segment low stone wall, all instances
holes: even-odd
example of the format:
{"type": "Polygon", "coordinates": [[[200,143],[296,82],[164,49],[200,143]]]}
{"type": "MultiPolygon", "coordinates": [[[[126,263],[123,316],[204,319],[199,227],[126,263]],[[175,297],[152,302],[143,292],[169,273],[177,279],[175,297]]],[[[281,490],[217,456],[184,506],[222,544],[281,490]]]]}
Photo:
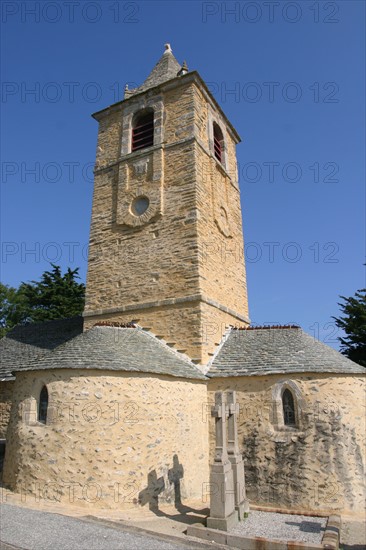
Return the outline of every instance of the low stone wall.
{"type": "Polygon", "coordinates": [[[178,503],[185,498],[196,499],[201,497],[202,486],[208,479],[208,439],[207,424],[202,423],[202,405],[206,400],[206,382],[186,380],[166,376],[90,371],[61,370],[51,371],[25,372],[17,374],[15,398],[12,410],[3,477],[5,484],[16,491],[33,494],[36,499],[68,501],[75,504],[114,508],[129,507],[139,504],[155,507],[159,500],[178,503]],[[37,422],[37,401],[44,383],[49,391],[49,405],[46,425],[37,422]]]}
{"type": "MultiPolygon", "coordinates": [[[[212,379],[209,384],[209,404],[214,402],[214,392],[220,390],[236,390],[240,409],[238,426],[239,432],[239,442],[245,462],[245,473],[248,497],[253,503],[285,509],[298,508],[305,510],[337,510],[347,512],[363,512],[365,499],[365,480],[364,476],[365,460],[365,379],[355,375],[298,374],[286,376],[277,375],[212,379]],[[297,412],[297,427],[283,426],[279,396],[284,385],[290,389],[295,397],[295,404],[297,412]]],[[[210,420],[210,453],[212,458],[214,446],[214,423],[210,420]]]]}
{"type": "Polygon", "coordinates": [[[0,382],[0,439],[6,439],[6,434],[10,416],[11,407],[13,395],[14,381],[8,381],[6,382],[0,382]]]}

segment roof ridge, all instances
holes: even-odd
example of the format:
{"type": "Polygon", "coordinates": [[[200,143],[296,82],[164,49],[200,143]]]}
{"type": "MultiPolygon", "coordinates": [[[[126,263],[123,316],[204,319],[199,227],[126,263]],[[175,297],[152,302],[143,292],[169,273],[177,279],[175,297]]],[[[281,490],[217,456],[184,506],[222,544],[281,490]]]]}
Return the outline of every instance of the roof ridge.
{"type": "Polygon", "coordinates": [[[120,328],[137,328],[138,325],[132,319],[132,321],[125,323],[117,321],[99,321],[94,324],[91,328],[98,327],[120,328]]]}
{"type": "Polygon", "coordinates": [[[282,325],[278,324],[276,325],[262,325],[252,326],[252,325],[245,327],[231,327],[232,330],[246,331],[247,330],[261,330],[282,329],[298,329],[303,330],[300,325],[292,324],[288,324],[282,325]]]}

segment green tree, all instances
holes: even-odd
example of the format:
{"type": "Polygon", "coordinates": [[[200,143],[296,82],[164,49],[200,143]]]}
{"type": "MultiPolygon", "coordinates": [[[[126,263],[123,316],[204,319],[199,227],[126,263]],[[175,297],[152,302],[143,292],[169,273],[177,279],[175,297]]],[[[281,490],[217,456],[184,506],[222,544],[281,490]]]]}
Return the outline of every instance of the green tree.
{"type": "Polygon", "coordinates": [[[85,284],[77,282],[78,276],[78,268],[74,270],[68,268],[65,274],[62,274],[60,266],[51,264],[52,270],[43,272],[40,281],[22,282],[18,289],[5,285],[0,286],[0,328],[2,336],[16,325],[31,322],[41,322],[54,319],[60,319],[80,315],[84,309],[85,295],[85,284]]]}
{"type": "Polygon", "coordinates": [[[21,290],[4,284],[0,283],[0,338],[4,336],[7,332],[19,324],[23,324],[26,320],[26,309],[27,309],[25,297],[21,290]]]}
{"type": "Polygon", "coordinates": [[[346,337],[339,337],[341,344],[341,352],[350,359],[366,368],[366,289],[359,289],[353,297],[348,297],[340,296],[344,303],[339,303],[343,316],[338,318],[334,317],[337,326],[345,331],[346,337]]]}

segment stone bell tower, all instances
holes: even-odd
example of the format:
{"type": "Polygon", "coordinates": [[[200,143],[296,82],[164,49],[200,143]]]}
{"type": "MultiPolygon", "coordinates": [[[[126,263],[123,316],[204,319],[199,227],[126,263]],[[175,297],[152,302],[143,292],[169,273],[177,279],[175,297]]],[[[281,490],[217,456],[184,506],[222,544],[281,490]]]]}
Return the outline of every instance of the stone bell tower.
{"type": "Polygon", "coordinates": [[[177,350],[183,351],[198,363],[206,363],[228,326],[249,324],[248,314],[241,214],[235,147],[240,138],[196,71],[188,71],[186,64],[180,65],[167,44],[165,52],[146,80],[139,88],[125,91],[125,99],[93,115],[99,123],[99,127],[89,253],[86,300],[84,315],[86,329],[99,321],[135,322],[162,338],[177,350]]]}

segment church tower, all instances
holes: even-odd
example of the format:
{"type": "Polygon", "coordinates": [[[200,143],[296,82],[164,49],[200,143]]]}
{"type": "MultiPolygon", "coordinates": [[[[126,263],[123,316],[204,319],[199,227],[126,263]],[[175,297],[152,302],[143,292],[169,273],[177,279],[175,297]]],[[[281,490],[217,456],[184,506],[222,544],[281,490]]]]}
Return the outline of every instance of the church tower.
{"type": "Polygon", "coordinates": [[[123,100],[93,115],[99,124],[92,217],[90,236],[85,315],[86,329],[101,321],[128,323],[134,321],[198,363],[207,363],[228,325],[242,326],[249,324],[244,260],[242,224],[235,148],[240,138],[196,71],[188,71],[186,64],[179,65],[172,52],[168,44],[164,53],[146,80],[138,89],[126,90],[123,100]]]}

